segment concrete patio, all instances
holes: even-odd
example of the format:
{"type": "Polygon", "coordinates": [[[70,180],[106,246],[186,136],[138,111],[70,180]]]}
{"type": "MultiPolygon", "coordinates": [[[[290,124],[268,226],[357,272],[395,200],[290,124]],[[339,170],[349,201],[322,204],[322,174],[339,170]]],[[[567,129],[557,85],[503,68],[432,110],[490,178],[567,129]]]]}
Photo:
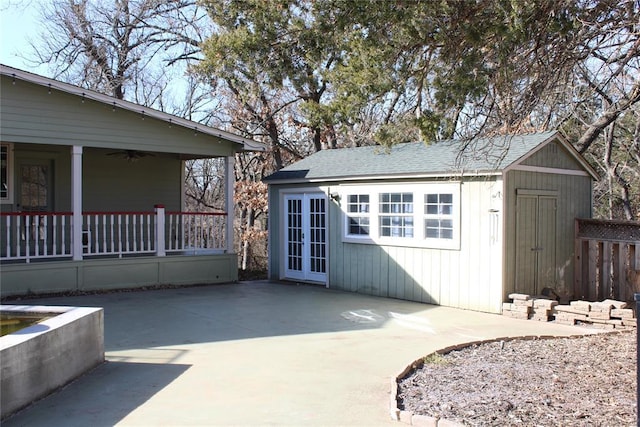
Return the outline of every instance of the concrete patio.
{"type": "Polygon", "coordinates": [[[106,362],[71,384],[3,422],[3,427],[22,426],[122,426],[319,425],[397,425],[389,416],[390,380],[412,361],[441,348],[458,343],[509,336],[534,335],[575,335],[591,331],[577,327],[510,319],[502,316],[334,291],[319,287],[258,281],[234,284],[59,298],[41,298],[26,302],[41,305],[99,306],[104,308],[106,362]]]}

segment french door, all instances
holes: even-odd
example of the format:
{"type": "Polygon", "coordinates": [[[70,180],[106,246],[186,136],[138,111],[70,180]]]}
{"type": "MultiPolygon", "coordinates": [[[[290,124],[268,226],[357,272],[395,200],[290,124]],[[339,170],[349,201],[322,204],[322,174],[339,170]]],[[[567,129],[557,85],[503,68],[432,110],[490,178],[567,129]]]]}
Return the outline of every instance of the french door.
{"type": "Polygon", "coordinates": [[[324,193],[301,193],[297,194],[287,194],[284,198],[284,272],[285,278],[326,283],[327,261],[327,201],[324,193]]]}

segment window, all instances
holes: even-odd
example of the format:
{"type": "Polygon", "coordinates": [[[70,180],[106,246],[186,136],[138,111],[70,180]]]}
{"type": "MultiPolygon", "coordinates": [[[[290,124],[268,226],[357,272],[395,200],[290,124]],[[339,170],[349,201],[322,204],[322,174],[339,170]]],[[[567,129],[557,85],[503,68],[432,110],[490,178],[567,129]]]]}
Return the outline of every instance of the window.
{"type": "Polygon", "coordinates": [[[11,145],[3,143],[0,146],[0,202],[7,203],[12,203],[13,196],[12,191],[12,154],[11,145]]]}
{"type": "Polygon", "coordinates": [[[347,234],[355,236],[368,236],[370,232],[370,220],[369,216],[370,212],[370,196],[367,194],[356,194],[347,196],[347,234]]]}
{"type": "Polygon", "coordinates": [[[379,195],[379,212],[380,236],[387,237],[394,237],[409,238],[413,237],[413,193],[383,193],[379,195]]]}
{"type": "Polygon", "coordinates": [[[453,239],[453,194],[449,193],[429,193],[424,195],[425,207],[424,205],[425,218],[424,222],[425,226],[425,238],[446,239],[453,239]]]}
{"type": "Polygon", "coordinates": [[[421,183],[365,185],[344,184],[340,189],[343,213],[343,242],[444,249],[459,249],[460,239],[460,183],[444,182],[442,183],[421,183]]]}

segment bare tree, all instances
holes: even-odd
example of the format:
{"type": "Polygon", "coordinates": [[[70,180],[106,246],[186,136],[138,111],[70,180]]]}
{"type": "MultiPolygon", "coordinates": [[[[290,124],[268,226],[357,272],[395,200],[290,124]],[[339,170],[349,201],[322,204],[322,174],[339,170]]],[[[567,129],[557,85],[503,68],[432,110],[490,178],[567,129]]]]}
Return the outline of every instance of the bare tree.
{"type": "Polygon", "coordinates": [[[38,62],[52,64],[56,77],[124,99],[152,102],[167,83],[157,75],[166,65],[197,58],[200,52],[199,46],[205,36],[203,32],[207,21],[206,15],[198,8],[195,0],[115,0],[101,1],[79,0],[64,0],[47,3],[41,13],[41,20],[44,24],[39,41],[32,45],[38,62]],[[150,70],[155,70],[156,76],[151,77],[150,70]],[[136,94],[126,94],[129,89],[136,94]],[[155,90],[156,96],[149,96],[155,90]]]}

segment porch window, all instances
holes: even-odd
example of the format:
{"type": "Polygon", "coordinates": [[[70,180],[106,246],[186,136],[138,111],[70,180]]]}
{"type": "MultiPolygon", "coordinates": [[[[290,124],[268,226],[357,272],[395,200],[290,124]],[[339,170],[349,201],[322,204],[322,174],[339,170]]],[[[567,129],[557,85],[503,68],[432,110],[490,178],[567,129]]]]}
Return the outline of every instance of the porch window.
{"type": "Polygon", "coordinates": [[[368,236],[370,232],[370,196],[367,194],[354,194],[352,195],[348,195],[347,200],[347,215],[348,229],[347,234],[355,236],[368,236]]]}
{"type": "Polygon", "coordinates": [[[383,193],[379,195],[379,205],[380,237],[390,237],[413,238],[413,193],[383,193]]]}
{"type": "Polygon", "coordinates": [[[11,144],[5,143],[0,143],[0,203],[13,203],[12,184],[12,155],[11,144]]]}

